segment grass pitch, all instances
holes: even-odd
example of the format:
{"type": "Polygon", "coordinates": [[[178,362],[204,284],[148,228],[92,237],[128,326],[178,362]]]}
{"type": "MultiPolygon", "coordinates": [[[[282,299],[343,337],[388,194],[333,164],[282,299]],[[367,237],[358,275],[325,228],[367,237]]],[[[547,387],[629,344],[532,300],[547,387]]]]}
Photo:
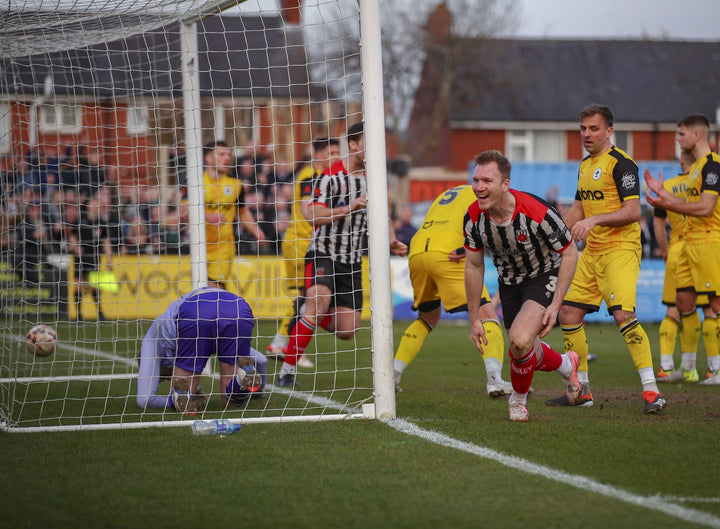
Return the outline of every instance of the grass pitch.
{"type": "MultiPolygon", "coordinates": [[[[470,452],[438,444],[433,439],[409,435],[378,421],[363,421],[247,425],[230,437],[192,437],[189,428],[43,433],[0,433],[0,513],[3,527],[306,527],[381,528],[468,527],[659,528],[720,527],[720,497],[718,451],[720,440],[720,386],[661,385],[669,407],[656,417],[642,414],[641,384],[622,339],[613,325],[588,325],[590,349],[599,358],[589,367],[595,405],[591,408],[548,408],[542,402],[563,392],[560,377],[554,373],[536,373],[529,403],[531,422],[517,425],[507,420],[507,402],[486,397],[483,361],[468,341],[469,326],[441,322],[403,377],[403,392],[397,396],[397,416],[414,425],[477,450],[470,452]],[[512,467],[492,454],[516,456],[512,467]],[[588,478],[589,487],[578,486],[573,477],[588,478]],[[598,493],[593,483],[607,488],[612,494],[598,493]],[[654,507],[660,503],[678,507],[663,510],[654,507]],[[540,464],[548,473],[531,473],[540,464]]],[[[644,326],[657,352],[657,325],[644,326]]],[[[547,340],[558,349],[563,343],[558,329],[547,340]]],[[[273,325],[264,322],[259,334],[273,335],[273,325]]],[[[396,322],[396,345],[407,322],[396,322]]],[[[366,332],[359,337],[359,346],[370,344],[366,332]]],[[[704,353],[698,353],[699,368],[705,370],[704,353]]],[[[503,374],[509,380],[508,361],[503,374]]]]}

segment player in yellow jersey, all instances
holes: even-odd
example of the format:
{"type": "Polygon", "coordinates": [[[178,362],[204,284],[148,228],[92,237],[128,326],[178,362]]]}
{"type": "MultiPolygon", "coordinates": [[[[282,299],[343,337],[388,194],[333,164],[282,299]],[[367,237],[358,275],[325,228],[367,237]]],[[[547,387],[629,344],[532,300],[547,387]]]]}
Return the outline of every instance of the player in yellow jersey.
{"type": "Polygon", "coordinates": [[[205,210],[205,223],[207,252],[208,286],[213,287],[225,288],[225,282],[229,279],[236,252],[236,241],[234,229],[236,218],[244,230],[250,233],[260,242],[266,238],[257,225],[253,216],[249,209],[244,203],[244,193],[241,181],[228,175],[233,166],[233,157],[227,143],[220,141],[214,141],[203,146],[203,156],[205,167],[203,178],[205,210]]]}
{"type": "MultiPolygon", "coordinates": [[[[659,392],[654,374],[650,342],[635,313],[637,283],[641,261],[640,198],[640,185],[637,164],[625,153],[611,144],[614,120],[611,109],[604,105],[590,105],[579,113],[581,139],[588,156],[582,160],[578,175],[578,186],[574,202],[564,219],[575,240],[585,242],[570,289],[564,299],[559,318],[566,351],[575,350],[580,357],[578,378],[583,387],[583,395],[577,406],[593,406],[588,375],[588,346],[583,322],[586,313],[598,311],[603,300],[623,336],[641,380],[645,413],[657,413],[665,407],[666,401],[659,392]]],[[[572,405],[564,394],[559,398],[546,401],[549,406],[572,405]]]]}
{"type": "MultiPolygon", "coordinates": [[[[678,261],[685,250],[685,216],[656,206],[654,210],[654,225],[657,242],[665,260],[665,275],[662,298],[662,302],[667,306],[667,312],[660,325],[660,366],[657,377],[659,382],[697,382],[699,378],[696,367],[697,347],[701,330],[700,320],[696,310],[690,315],[681,315],[675,304],[676,294],[676,285],[675,276],[678,261]],[[676,369],[673,355],[677,334],[680,333],[681,367],[676,369]],[[670,241],[666,236],[666,225],[669,225],[671,232],[670,241]]],[[[717,319],[705,295],[698,296],[697,305],[703,308],[704,315],[702,330],[705,346],[708,356],[718,356],[717,319]]],[[[664,181],[664,188],[673,195],[684,199],[686,195],[688,171],[695,159],[690,151],[681,151],[680,162],[683,173],[664,181]]]]}
{"type": "MultiPolygon", "coordinates": [[[[720,311],[720,267],[716,266],[720,258],[720,204],[717,197],[720,192],[720,156],[709,148],[709,120],[703,114],[692,114],[678,121],[677,140],[681,150],[691,152],[696,159],[689,170],[685,200],[674,196],[665,189],[661,175],[656,179],[646,170],[644,176],[648,186],[647,199],[651,205],[686,215],[686,247],[678,262],[676,274],[677,288],[676,304],[681,313],[690,313],[695,310],[697,296],[704,293],[708,296],[710,305],[716,314],[720,311]],[[651,191],[657,195],[652,197],[651,191]]],[[[702,383],[711,384],[720,384],[720,356],[708,356],[707,379],[702,383]]]]}
{"type": "MultiPolygon", "coordinates": [[[[311,162],[297,173],[293,187],[293,201],[291,211],[291,219],[282,242],[283,268],[290,292],[295,298],[293,305],[293,316],[284,318],[280,322],[277,333],[267,350],[267,357],[282,358],[289,339],[288,333],[304,302],[305,284],[305,256],[314,231],[311,223],[303,215],[301,206],[311,198],[314,184],[318,177],[341,158],[340,142],[333,138],[322,138],[313,142],[313,154],[311,162]]],[[[304,354],[298,360],[298,367],[313,368],[312,362],[304,354]]]]}
{"type": "MultiPolygon", "coordinates": [[[[421,226],[411,240],[409,252],[409,266],[414,295],[413,309],[418,311],[418,318],[405,330],[397,351],[394,362],[396,391],[400,393],[400,382],[402,373],[419,352],[425,339],[441,318],[441,302],[448,313],[468,311],[465,287],[463,232],[463,219],[468,207],[476,198],[471,185],[463,185],[446,190],[432,203],[421,226]]],[[[512,393],[512,385],[501,378],[504,344],[502,330],[487,289],[483,286],[480,312],[488,343],[483,349],[484,362],[487,375],[487,392],[493,398],[512,393]]]]}

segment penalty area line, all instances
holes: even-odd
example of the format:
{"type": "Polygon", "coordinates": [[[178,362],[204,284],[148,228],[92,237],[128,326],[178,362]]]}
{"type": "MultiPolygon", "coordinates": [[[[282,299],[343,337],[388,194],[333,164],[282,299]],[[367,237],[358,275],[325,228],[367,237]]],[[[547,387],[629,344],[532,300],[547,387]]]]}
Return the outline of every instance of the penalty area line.
{"type": "MultiPolygon", "coordinates": [[[[404,419],[394,419],[382,421],[399,432],[418,437],[433,443],[455,449],[490,460],[511,468],[566,484],[582,490],[596,493],[634,505],[667,514],[681,520],[720,529],[720,518],[709,513],[688,508],[668,501],[671,496],[666,497],[658,496],[645,496],[633,493],[619,488],[604,484],[586,477],[572,474],[528,461],[521,458],[504,454],[491,449],[455,439],[444,434],[424,429],[404,419]]],[[[682,500],[689,501],[688,497],[682,500]]]]}

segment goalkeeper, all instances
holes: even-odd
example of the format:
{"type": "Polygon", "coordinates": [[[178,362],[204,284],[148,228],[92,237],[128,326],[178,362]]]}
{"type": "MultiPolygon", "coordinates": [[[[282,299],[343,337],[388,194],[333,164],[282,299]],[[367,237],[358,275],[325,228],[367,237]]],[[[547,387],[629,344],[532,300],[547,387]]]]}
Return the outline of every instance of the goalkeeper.
{"type": "Polygon", "coordinates": [[[238,296],[222,289],[204,287],[184,295],[170,305],[167,310],[155,319],[142,342],[138,380],[137,403],[140,408],[170,408],[186,413],[194,413],[205,406],[205,398],[199,394],[199,377],[211,355],[216,354],[219,361],[223,405],[243,405],[253,394],[260,395],[265,385],[267,376],[267,360],[263,354],[251,348],[250,343],[255,323],[253,313],[247,302],[238,296]],[[170,378],[172,387],[170,395],[157,395],[158,384],[162,378],[170,378]]]}
{"type": "MultiPolygon", "coordinates": [[[[468,311],[465,288],[463,232],[462,220],[467,209],[477,199],[470,185],[462,185],[445,190],[431,205],[420,228],[412,238],[409,249],[409,267],[413,293],[413,310],[418,310],[418,317],[404,332],[394,359],[394,372],[396,392],[402,391],[399,384],[404,370],[419,352],[426,338],[440,320],[442,304],[448,313],[468,311]]],[[[483,354],[487,378],[486,390],[489,396],[495,398],[512,393],[512,385],[501,378],[504,344],[502,330],[487,290],[483,285],[481,315],[488,343],[483,349],[483,354]]]]}

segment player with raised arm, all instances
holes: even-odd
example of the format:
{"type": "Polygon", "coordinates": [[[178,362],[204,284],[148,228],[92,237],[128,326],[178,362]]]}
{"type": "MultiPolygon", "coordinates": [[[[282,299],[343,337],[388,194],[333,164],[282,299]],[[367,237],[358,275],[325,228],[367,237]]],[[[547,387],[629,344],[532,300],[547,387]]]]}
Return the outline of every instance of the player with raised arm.
{"type": "MultiPolygon", "coordinates": [[[[293,198],[290,223],[283,237],[282,245],[283,267],[290,292],[296,296],[293,305],[294,315],[281,320],[276,335],[268,346],[266,354],[270,357],[284,358],[284,349],[288,343],[288,334],[299,316],[304,301],[305,289],[305,258],[313,233],[313,226],[304,216],[302,212],[303,204],[312,198],[312,191],[318,178],[340,159],[340,144],[336,138],[322,138],[314,141],[312,146],[313,156],[311,163],[305,166],[298,174],[293,185],[293,198]]],[[[312,362],[303,355],[298,360],[298,367],[313,368],[312,362]]]]}
{"type": "MultiPolygon", "coordinates": [[[[660,362],[657,376],[658,382],[697,382],[699,378],[696,367],[697,346],[702,329],[696,309],[691,315],[681,315],[676,305],[676,282],[675,278],[678,261],[685,250],[685,239],[686,223],[684,215],[658,207],[654,207],[654,232],[665,262],[665,269],[662,302],[668,307],[659,328],[660,362]],[[676,338],[680,334],[681,367],[675,370],[674,353],[676,338]],[[666,230],[669,225],[670,237],[668,242],[666,230]]],[[[703,309],[702,333],[708,356],[716,356],[718,352],[717,319],[706,296],[698,296],[697,305],[703,309]]],[[[682,173],[664,181],[664,188],[676,197],[685,198],[690,167],[694,161],[691,151],[683,150],[680,155],[680,162],[682,173]]]]}
{"type": "Polygon", "coordinates": [[[220,385],[223,389],[222,400],[224,405],[242,405],[253,395],[261,395],[267,379],[267,358],[250,346],[255,320],[251,309],[245,300],[234,294],[218,288],[204,287],[183,295],[156,318],[142,341],[137,392],[137,405],[141,408],[169,408],[185,413],[194,413],[204,408],[205,398],[199,394],[198,380],[211,355],[217,355],[220,371],[220,385]],[[158,395],[157,391],[160,381],[165,378],[171,379],[171,391],[169,395],[158,395]]]}
{"type": "MultiPolygon", "coordinates": [[[[696,159],[690,168],[685,199],[674,196],[665,189],[661,174],[656,180],[647,169],[644,174],[648,189],[646,196],[649,204],[685,215],[686,219],[686,247],[678,262],[676,271],[677,307],[681,314],[690,314],[695,311],[697,295],[704,294],[708,296],[710,305],[716,315],[720,310],[720,267],[716,266],[720,258],[720,204],[717,197],[720,192],[720,156],[711,150],[709,142],[709,120],[703,114],[692,114],[678,121],[677,140],[681,150],[691,152],[696,159]]],[[[720,384],[720,356],[708,356],[708,367],[706,384],[720,384]]]]}
{"type": "MultiPolygon", "coordinates": [[[[364,155],[364,136],[362,123],[357,123],[349,127],[347,134],[349,156],[347,169],[343,162],[338,162],[319,179],[314,189],[312,202],[307,206],[307,218],[312,219],[316,227],[306,260],[306,299],[304,312],[291,331],[285,357],[278,376],[277,384],[282,387],[295,387],[296,362],[309,344],[318,326],[334,333],[339,339],[350,340],[355,336],[361,321],[363,294],[361,268],[362,256],[366,249],[367,229],[367,197],[364,155]]],[[[390,250],[397,255],[406,255],[408,246],[395,239],[390,221],[390,250]]]]}
{"type": "Polygon", "coordinates": [[[572,281],[559,315],[566,350],[575,350],[580,358],[578,377],[583,387],[582,401],[573,403],[565,395],[545,401],[548,406],[578,405],[588,407],[593,405],[588,374],[588,346],[584,325],[585,314],[598,311],[604,300],[626,344],[639,375],[643,391],[644,413],[656,413],[665,408],[667,402],[659,392],[654,374],[650,342],[635,313],[636,295],[642,250],[639,220],[641,214],[639,177],[637,164],[624,152],[612,145],[614,118],[611,109],[604,105],[590,105],[580,111],[580,133],[584,148],[590,154],[581,161],[578,173],[578,184],[574,203],[564,219],[575,240],[586,242],[572,281]]]}
{"type": "Polygon", "coordinates": [[[476,156],[472,184],[477,200],[470,205],[464,219],[465,246],[467,253],[465,274],[469,317],[471,325],[471,339],[480,351],[489,344],[480,311],[485,270],[484,255],[486,248],[498,270],[500,299],[503,307],[504,320],[510,343],[512,393],[509,399],[509,417],[512,422],[528,422],[527,397],[535,370],[558,371],[564,380],[567,398],[573,403],[579,402],[582,389],[577,378],[578,356],[573,350],[561,355],[541,340],[553,327],[565,293],[571,281],[577,260],[578,250],[568,229],[557,211],[538,197],[510,188],[511,163],[500,151],[486,151],[476,156]]]}
{"type": "MultiPolygon", "coordinates": [[[[402,391],[399,384],[404,371],[420,351],[426,338],[441,319],[441,303],[448,313],[467,311],[464,265],[465,251],[463,240],[462,222],[469,205],[477,200],[470,184],[448,189],[435,199],[425,216],[423,223],[411,240],[409,251],[409,269],[413,292],[413,310],[417,310],[418,317],[404,332],[394,359],[394,371],[396,392],[402,391]]],[[[487,377],[486,391],[493,398],[511,394],[512,384],[501,379],[503,361],[504,341],[501,328],[487,289],[483,287],[480,311],[488,343],[483,349],[483,355],[487,377]]]]}

